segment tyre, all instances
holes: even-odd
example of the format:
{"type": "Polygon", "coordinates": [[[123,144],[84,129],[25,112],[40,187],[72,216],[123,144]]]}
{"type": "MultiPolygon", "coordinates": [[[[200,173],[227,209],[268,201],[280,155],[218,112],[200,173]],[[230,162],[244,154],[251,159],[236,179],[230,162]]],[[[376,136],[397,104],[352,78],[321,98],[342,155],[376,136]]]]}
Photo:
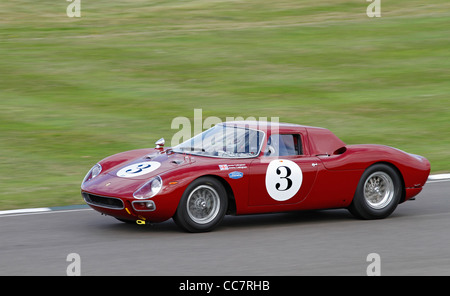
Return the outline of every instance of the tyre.
{"type": "Polygon", "coordinates": [[[203,232],[210,231],[218,225],[224,218],[228,205],[228,199],[226,191],[220,181],[210,177],[202,177],[192,182],[187,188],[183,194],[173,219],[178,226],[183,229],[190,232],[203,232]]]}
{"type": "Polygon", "coordinates": [[[384,164],[375,164],[367,169],[363,174],[358,184],[352,203],[348,209],[355,216],[362,219],[380,219],[388,217],[396,208],[400,200],[402,192],[402,183],[399,175],[396,170],[389,166],[384,164]]]}

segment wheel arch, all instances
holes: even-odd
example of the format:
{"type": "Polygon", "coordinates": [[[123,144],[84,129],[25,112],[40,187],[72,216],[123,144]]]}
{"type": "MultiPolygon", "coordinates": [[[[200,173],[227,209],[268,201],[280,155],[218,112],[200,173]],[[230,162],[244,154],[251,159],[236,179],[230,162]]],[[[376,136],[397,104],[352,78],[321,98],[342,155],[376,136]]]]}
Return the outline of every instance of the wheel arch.
{"type": "Polygon", "coordinates": [[[211,174],[206,174],[208,175],[204,175],[200,176],[193,180],[194,181],[200,178],[207,177],[213,178],[220,182],[224,188],[227,194],[228,200],[228,208],[226,214],[236,214],[236,207],[235,196],[231,186],[230,185],[225,179],[219,176],[211,174]]]}

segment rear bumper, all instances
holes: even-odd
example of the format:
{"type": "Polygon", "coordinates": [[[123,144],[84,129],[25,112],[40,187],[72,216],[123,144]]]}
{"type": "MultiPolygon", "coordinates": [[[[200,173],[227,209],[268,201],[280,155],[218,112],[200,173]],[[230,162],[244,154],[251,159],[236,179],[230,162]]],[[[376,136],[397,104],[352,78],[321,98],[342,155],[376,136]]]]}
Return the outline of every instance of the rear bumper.
{"type": "Polygon", "coordinates": [[[405,201],[412,198],[413,197],[417,195],[422,191],[423,187],[415,187],[411,188],[405,188],[405,201]]]}

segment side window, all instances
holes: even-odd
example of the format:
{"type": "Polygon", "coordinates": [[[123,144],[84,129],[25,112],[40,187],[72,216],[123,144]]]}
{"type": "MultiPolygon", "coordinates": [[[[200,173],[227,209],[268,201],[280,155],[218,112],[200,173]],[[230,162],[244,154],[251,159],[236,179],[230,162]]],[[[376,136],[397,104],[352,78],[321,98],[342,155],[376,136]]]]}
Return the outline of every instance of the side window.
{"type": "Polygon", "coordinates": [[[265,152],[264,153],[265,156],[279,156],[298,155],[302,155],[302,149],[301,136],[298,134],[274,134],[269,137],[265,152]]]}

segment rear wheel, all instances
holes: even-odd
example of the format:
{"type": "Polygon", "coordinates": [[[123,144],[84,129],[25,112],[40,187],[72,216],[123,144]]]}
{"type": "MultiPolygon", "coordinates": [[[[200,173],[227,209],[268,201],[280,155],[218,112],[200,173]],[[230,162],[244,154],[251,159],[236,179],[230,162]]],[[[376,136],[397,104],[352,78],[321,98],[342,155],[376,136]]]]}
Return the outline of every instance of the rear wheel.
{"type": "Polygon", "coordinates": [[[363,174],[358,184],[352,203],[348,209],[355,216],[362,219],[380,219],[389,216],[396,208],[401,198],[402,184],[399,174],[390,166],[383,164],[375,164],[367,169],[363,174]]]}
{"type": "Polygon", "coordinates": [[[176,224],[183,229],[190,232],[203,232],[212,230],[214,228],[221,222],[225,215],[228,205],[228,199],[225,189],[219,181],[210,177],[203,177],[194,181],[188,186],[181,199],[176,212],[173,218],[176,224]]]}

